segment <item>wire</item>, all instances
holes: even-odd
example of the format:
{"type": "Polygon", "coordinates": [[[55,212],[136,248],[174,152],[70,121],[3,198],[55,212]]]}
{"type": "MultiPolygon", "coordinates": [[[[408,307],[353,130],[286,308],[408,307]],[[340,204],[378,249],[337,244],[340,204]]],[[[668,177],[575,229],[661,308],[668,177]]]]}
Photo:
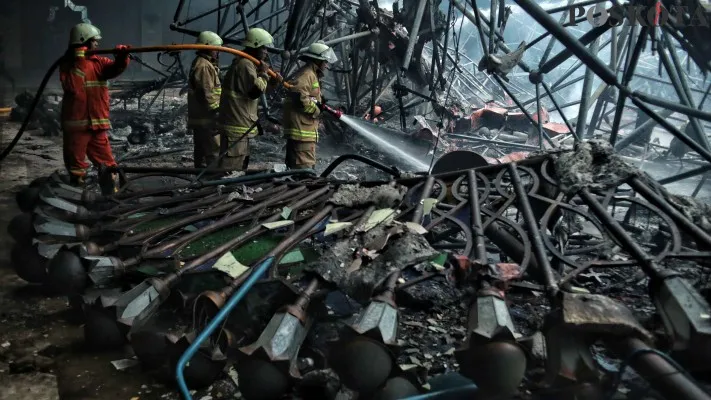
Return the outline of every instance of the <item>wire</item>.
{"type": "Polygon", "coordinates": [[[0,154],[0,162],[5,159],[17,143],[23,134],[30,122],[34,112],[41,99],[41,96],[49,80],[62,61],[64,60],[64,55],[54,62],[45,75],[36,93],[32,103],[19,130],[11,142],[0,154]]]}
{"type": "MultiPolygon", "coordinates": [[[[655,354],[661,357],[677,370],[677,371],[671,374],[679,373],[684,375],[693,383],[698,386],[694,379],[674,360],[667,354],[655,349],[647,348],[637,349],[634,351],[623,361],[618,370],[607,398],[611,400],[616,393],[621,383],[622,377],[626,369],[637,356],[644,354],[655,354]]],[[[670,374],[662,374],[664,375],[652,377],[656,379],[663,376],[672,375],[670,374]]]]}

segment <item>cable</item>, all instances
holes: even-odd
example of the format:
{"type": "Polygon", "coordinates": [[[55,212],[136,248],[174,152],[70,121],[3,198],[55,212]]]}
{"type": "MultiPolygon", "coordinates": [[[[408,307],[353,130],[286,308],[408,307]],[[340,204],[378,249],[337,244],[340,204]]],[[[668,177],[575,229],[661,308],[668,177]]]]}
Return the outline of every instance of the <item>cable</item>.
{"type": "Polygon", "coordinates": [[[625,370],[636,357],[643,354],[654,354],[661,357],[677,370],[675,373],[679,373],[684,375],[692,382],[698,386],[694,379],[674,360],[667,354],[655,349],[647,348],[637,349],[630,354],[621,364],[616,375],[609,393],[607,399],[612,400],[618,389],[622,379],[625,370]]]}
{"type": "Polygon", "coordinates": [[[64,55],[54,62],[45,75],[39,87],[31,105],[27,112],[27,114],[18,132],[8,146],[0,154],[0,162],[2,162],[12,150],[23,134],[30,122],[33,113],[40,101],[43,92],[49,80],[62,61],[64,60],[64,55]]]}

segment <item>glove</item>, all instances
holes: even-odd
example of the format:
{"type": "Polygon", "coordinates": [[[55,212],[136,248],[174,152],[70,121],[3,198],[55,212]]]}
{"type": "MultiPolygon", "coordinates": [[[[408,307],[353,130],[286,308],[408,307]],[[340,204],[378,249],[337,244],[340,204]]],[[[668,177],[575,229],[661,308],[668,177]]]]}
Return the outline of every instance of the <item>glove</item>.
{"type": "Polygon", "coordinates": [[[128,45],[118,45],[114,48],[117,50],[118,50],[117,55],[117,57],[125,58],[126,60],[129,56],[128,48],[129,50],[130,46],[128,45]]]}
{"type": "Polygon", "coordinates": [[[276,84],[283,81],[283,77],[278,73],[275,73],[275,76],[270,78],[270,82],[273,84],[276,84]]]}
{"type": "Polygon", "coordinates": [[[269,70],[269,66],[263,61],[262,60],[258,66],[257,64],[257,71],[258,75],[268,75],[267,72],[269,70]]]}

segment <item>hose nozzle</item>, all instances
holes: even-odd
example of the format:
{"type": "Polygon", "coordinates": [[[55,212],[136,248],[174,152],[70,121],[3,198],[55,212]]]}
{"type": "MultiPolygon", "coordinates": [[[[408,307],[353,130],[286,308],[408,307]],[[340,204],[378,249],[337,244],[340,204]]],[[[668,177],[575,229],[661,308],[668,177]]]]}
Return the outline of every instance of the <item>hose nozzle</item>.
{"type": "Polygon", "coordinates": [[[340,119],[343,114],[343,112],[339,110],[337,110],[321,102],[316,102],[317,106],[323,111],[325,111],[329,113],[335,117],[336,119],[340,119]]]}

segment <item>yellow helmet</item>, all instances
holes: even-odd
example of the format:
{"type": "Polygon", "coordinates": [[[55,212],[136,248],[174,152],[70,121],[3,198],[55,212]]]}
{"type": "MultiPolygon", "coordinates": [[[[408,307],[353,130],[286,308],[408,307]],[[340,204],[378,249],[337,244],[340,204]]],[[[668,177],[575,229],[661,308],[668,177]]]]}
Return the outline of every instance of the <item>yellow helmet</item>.
{"type": "Polygon", "coordinates": [[[309,59],[320,61],[325,61],[332,64],[338,61],[338,59],[334,52],[332,48],[331,48],[322,41],[313,42],[309,47],[307,51],[301,54],[301,58],[304,59],[304,58],[309,59]]]}
{"type": "Polygon", "coordinates": [[[70,37],[69,41],[70,45],[79,45],[83,44],[92,39],[101,40],[101,34],[100,30],[96,27],[90,24],[86,23],[79,23],[72,28],[70,32],[70,37]]]}
{"type": "Polygon", "coordinates": [[[202,31],[198,36],[196,43],[197,44],[216,46],[223,46],[223,39],[217,34],[213,32],[209,31],[202,31]]]}
{"type": "Polygon", "coordinates": [[[259,48],[263,46],[271,46],[273,42],[273,37],[266,30],[259,28],[251,28],[247,33],[246,37],[243,41],[243,45],[248,48],[259,48]]]}

